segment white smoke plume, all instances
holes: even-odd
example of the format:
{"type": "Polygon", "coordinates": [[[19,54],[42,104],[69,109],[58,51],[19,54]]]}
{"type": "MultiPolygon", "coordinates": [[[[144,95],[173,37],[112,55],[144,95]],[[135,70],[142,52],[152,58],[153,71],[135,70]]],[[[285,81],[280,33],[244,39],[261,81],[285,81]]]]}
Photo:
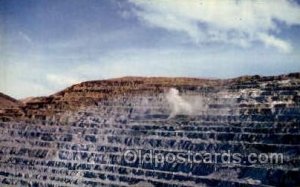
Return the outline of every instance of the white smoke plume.
{"type": "Polygon", "coordinates": [[[179,114],[191,114],[193,110],[191,104],[179,95],[179,91],[177,89],[173,88],[172,87],[166,95],[166,98],[172,110],[170,115],[169,118],[171,118],[179,114]]]}
{"type": "Polygon", "coordinates": [[[200,95],[190,94],[184,94],[180,95],[178,90],[172,87],[165,95],[167,101],[170,107],[171,112],[170,113],[169,118],[175,117],[177,115],[204,115],[215,114],[213,115],[235,114],[237,111],[234,110],[237,103],[234,95],[227,92],[219,92],[215,94],[208,95],[198,94],[200,95]],[[210,108],[209,105],[225,105],[221,108],[210,108]],[[225,101],[224,98],[228,98],[225,101]]]}

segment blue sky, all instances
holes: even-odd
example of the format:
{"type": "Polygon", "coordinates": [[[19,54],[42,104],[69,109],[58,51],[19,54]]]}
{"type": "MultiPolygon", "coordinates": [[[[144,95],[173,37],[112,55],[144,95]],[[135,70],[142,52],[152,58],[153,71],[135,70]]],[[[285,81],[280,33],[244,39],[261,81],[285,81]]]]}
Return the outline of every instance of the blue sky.
{"type": "Polygon", "coordinates": [[[267,0],[245,0],[241,1],[229,0],[220,1],[216,0],[192,0],[188,1],[172,0],[73,0],[0,0],[0,91],[17,98],[46,95],[52,94],[66,87],[81,81],[103,79],[126,76],[170,76],[228,78],[244,75],[273,75],[300,71],[300,36],[300,7],[299,2],[290,0],[275,0],[271,2],[267,0]]]}

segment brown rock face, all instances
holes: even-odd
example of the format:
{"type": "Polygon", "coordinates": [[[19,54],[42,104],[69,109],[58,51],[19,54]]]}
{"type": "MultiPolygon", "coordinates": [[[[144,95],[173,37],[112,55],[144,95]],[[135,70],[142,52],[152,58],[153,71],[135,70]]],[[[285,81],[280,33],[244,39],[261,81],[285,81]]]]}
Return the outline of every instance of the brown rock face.
{"type": "Polygon", "coordinates": [[[13,119],[22,117],[24,114],[22,111],[21,107],[21,103],[15,99],[0,92],[0,120],[4,121],[8,121],[13,119]]]}
{"type": "Polygon", "coordinates": [[[34,98],[26,103],[24,110],[26,112],[26,116],[30,118],[45,119],[54,115],[58,116],[63,112],[69,110],[73,111],[81,107],[96,105],[99,101],[120,95],[129,94],[131,95],[145,93],[151,93],[153,94],[162,92],[166,89],[171,87],[186,88],[192,89],[193,87],[202,86],[204,87],[220,85],[225,81],[215,80],[210,80],[191,78],[160,78],[158,77],[154,78],[132,77],[126,77],[124,78],[95,81],[90,81],[77,84],[55,94],[45,97],[34,98]]]}
{"type": "Polygon", "coordinates": [[[99,101],[106,100],[116,96],[141,94],[145,93],[154,95],[163,92],[172,87],[179,89],[177,90],[185,91],[199,89],[209,90],[224,89],[240,89],[254,87],[260,83],[265,82],[267,86],[276,88],[276,82],[292,79],[300,80],[300,73],[292,73],[287,75],[262,77],[258,76],[247,76],[231,79],[222,80],[218,79],[214,80],[209,79],[187,78],[176,78],[154,77],[144,78],[146,77],[127,77],[107,80],[93,81],[89,81],[74,85],[55,94],[45,97],[36,97],[28,100],[22,104],[16,100],[2,94],[1,99],[1,105],[3,105],[5,109],[1,109],[2,115],[15,118],[26,118],[39,119],[43,120],[54,116],[59,117],[64,111],[75,111],[80,108],[93,105],[97,105],[99,101]]]}

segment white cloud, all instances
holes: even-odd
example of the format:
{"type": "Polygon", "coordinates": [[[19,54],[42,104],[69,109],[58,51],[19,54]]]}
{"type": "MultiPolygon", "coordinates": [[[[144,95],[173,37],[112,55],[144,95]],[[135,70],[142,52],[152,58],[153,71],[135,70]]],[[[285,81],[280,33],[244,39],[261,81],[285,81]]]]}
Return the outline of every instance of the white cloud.
{"type": "Polygon", "coordinates": [[[31,96],[43,96],[53,94],[73,84],[79,83],[83,81],[96,80],[126,76],[159,76],[178,77],[227,78],[245,75],[257,74],[264,75],[270,75],[294,72],[300,70],[300,62],[299,64],[300,52],[295,51],[289,55],[284,55],[280,53],[276,53],[268,49],[262,52],[261,47],[245,50],[230,50],[223,46],[217,49],[219,55],[216,55],[216,48],[211,49],[206,47],[193,49],[159,49],[141,49],[113,50],[104,54],[100,54],[91,61],[89,58],[84,58],[80,55],[74,59],[75,62],[79,61],[82,63],[61,63],[65,58],[61,59],[55,56],[46,56],[34,54],[22,54],[10,55],[9,58],[5,56],[0,56],[0,91],[16,98],[23,98],[31,96]]]}
{"type": "Polygon", "coordinates": [[[73,84],[79,83],[81,79],[73,77],[64,75],[56,74],[48,74],[47,73],[46,78],[48,82],[57,86],[69,86],[73,84]]]}
{"type": "Polygon", "coordinates": [[[20,31],[19,34],[20,37],[27,42],[31,44],[33,43],[32,39],[26,34],[25,33],[20,31]]]}
{"type": "Polygon", "coordinates": [[[289,43],[275,37],[271,35],[264,34],[260,34],[259,36],[261,40],[266,44],[264,45],[270,46],[274,46],[286,53],[290,52],[292,48],[290,44],[289,43]]]}
{"type": "Polygon", "coordinates": [[[155,0],[151,1],[145,0],[128,0],[135,5],[134,13],[138,16],[141,21],[153,27],[158,27],[172,31],[183,32],[192,38],[196,43],[217,42],[229,43],[248,47],[251,43],[259,41],[266,45],[274,47],[284,52],[289,52],[292,48],[290,44],[279,37],[278,35],[281,29],[279,23],[283,26],[300,25],[300,8],[298,4],[291,0],[274,0],[271,2],[267,0],[261,0],[257,1],[253,0],[191,0],[187,1],[179,0],[155,0]]]}

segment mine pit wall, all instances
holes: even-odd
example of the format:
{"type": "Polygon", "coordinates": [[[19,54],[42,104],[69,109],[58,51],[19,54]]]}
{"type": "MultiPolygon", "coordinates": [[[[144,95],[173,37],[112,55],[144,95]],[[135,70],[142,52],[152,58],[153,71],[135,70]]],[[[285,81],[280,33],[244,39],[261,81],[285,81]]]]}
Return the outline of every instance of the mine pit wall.
{"type": "Polygon", "coordinates": [[[192,114],[179,113],[175,117],[169,118],[172,111],[165,93],[128,96],[118,96],[113,99],[99,102],[97,107],[88,107],[81,111],[67,112],[62,116],[60,122],[54,121],[42,121],[29,123],[21,122],[0,122],[0,181],[1,185],[26,186],[45,186],[49,184],[53,186],[128,186],[132,185],[169,186],[300,186],[300,126],[300,91],[300,81],[298,77],[282,80],[260,80],[239,82],[226,87],[205,89],[201,88],[189,90],[177,88],[180,92],[180,97],[194,105],[192,114]],[[183,152],[201,152],[220,153],[229,151],[246,155],[253,152],[258,153],[281,153],[285,155],[283,164],[252,164],[245,162],[237,164],[211,163],[192,164],[188,163],[165,163],[161,164],[137,163],[126,163],[122,154],[128,149],[154,150],[164,154],[183,152]]]}

